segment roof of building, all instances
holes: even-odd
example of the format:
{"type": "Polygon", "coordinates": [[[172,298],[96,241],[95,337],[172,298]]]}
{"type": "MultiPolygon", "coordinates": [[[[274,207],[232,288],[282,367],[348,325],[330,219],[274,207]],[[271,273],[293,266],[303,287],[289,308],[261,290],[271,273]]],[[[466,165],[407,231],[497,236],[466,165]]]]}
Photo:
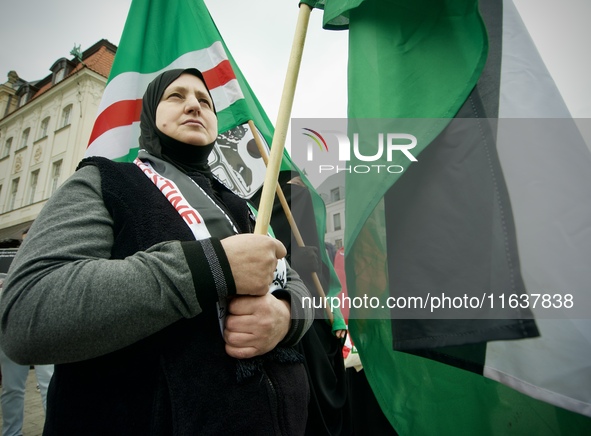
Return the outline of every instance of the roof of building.
{"type": "MultiPolygon", "coordinates": [[[[63,79],[65,80],[75,74],[83,68],[87,68],[106,78],[108,78],[117,48],[116,46],[105,39],[102,39],[82,53],[82,61],[75,57],[69,61],[76,65],[69,74],[63,79]]],[[[36,98],[58,84],[53,84],[53,73],[36,82],[28,82],[40,89],[32,96],[32,99],[36,98]]]]}

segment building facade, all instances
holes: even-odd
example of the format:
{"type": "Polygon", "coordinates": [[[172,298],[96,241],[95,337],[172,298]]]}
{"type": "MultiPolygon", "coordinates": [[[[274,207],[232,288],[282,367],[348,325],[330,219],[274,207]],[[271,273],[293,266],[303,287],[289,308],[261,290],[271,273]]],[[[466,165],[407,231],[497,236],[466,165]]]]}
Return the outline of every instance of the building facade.
{"type": "Polygon", "coordinates": [[[56,190],[75,170],[78,163],[83,157],[113,61],[117,47],[106,40],[101,40],[72,59],[60,58],[50,68],[51,74],[41,80],[28,82],[18,77],[17,72],[9,71],[7,82],[0,86],[0,241],[6,239],[19,239],[23,230],[28,227],[37,216],[47,200],[56,190]]]}
{"type": "Polygon", "coordinates": [[[334,245],[337,250],[344,246],[345,212],[345,173],[341,172],[328,177],[325,181],[318,186],[317,191],[324,201],[326,208],[326,228],[325,241],[334,245]]]}

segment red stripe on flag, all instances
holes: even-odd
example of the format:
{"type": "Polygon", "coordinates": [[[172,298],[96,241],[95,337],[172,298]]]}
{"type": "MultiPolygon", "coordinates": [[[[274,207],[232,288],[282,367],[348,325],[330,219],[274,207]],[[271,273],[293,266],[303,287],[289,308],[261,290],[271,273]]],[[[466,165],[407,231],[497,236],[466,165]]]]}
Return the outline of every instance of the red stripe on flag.
{"type": "Polygon", "coordinates": [[[224,60],[210,70],[202,72],[207,85],[210,90],[224,85],[230,81],[237,78],[236,77],[230,64],[229,60],[224,60]]]}
{"type": "Polygon", "coordinates": [[[94,124],[92,132],[89,141],[89,145],[102,134],[107,131],[114,128],[132,124],[134,122],[139,121],[142,105],[142,99],[138,99],[136,100],[125,100],[114,103],[105,109],[97,118],[94,124]]]}
{"type": "MultiPolygon", "coordinates": [[[[130,125],[134,122],[139,122],[142,104],[141,98],[136,100],[125,100],[116,102],[108,107],[97,117],[89,141],[89,145],[97,138],[108,130],[118,127],[130,125]]],[[[213,68],[202,73],[209,89],[212,90],[226,84],[230,81],[236,78],[229,60],[224,60],[213,68]]]]}

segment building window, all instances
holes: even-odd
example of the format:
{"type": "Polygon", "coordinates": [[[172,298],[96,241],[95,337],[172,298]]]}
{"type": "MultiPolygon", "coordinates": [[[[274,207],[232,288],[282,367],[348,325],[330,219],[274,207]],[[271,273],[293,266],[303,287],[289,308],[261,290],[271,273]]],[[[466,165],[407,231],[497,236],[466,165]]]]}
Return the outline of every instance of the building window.
{"type": "Polygon", "coordinates": [[[337,213],[333,215],[333,221],[334,229],[335,231],[340,230],[341,230],[341,218],[340,213],[337,213]]]}
{"type": "Polygon", "coordinates": [[[12,147],[12,142],[13,138],[11,137],[12,138],[8,138],[5,143],[4,146],[2,154],[2,158],[3,158],[7,157],[10,153],[11,145],[12,147]]]}
{"type": "Polygon", "coordinates": [[[16,200],[18,189],[19,182],[19,178],[17,178],[12,181],[12,185],[10,195],[8,199],[8,205],[7,210],[13,210],[15,207],[16,200]]]}
{"type": "Polygon", "coordinates": [[[18,105],[18,107],[21,107],[25,105],[28,101],[29,97],[29,93],[24,93],[26,94],[22,94],[19,98],[18,105]]]}
{"type": "Polygon", "coordinates": [[[29,204],[35,203],[34,202],[36,189],[37,189],[38,180],[39,174],[39,170],[36,170],[31,173],[30,183],[29,190],[29,204]]]}
{"type": "Polygon", "coordinates": [[[343,244],[343,243],[342,239],[336,239],[335,242],[335,247],[337,250],[341,248],[342,248],[343,244]]]}
{"type": "Polygon", "coordinates": [[[331,202],[335,202],[340,200],[341,199],[340,194],[340,188],[335,188],[330,191],[331,202]]]}
{"type": "Polygon", "coordinates": [[[55,77],[54,84],[56,84],[63,80],[65,76],[66,70],[66,68],[64,67],[62,68],[61,68],[55,73],[55,77]]]}
{"type": "Polygon", "coordinates": [[[60,176],[61,172],[62,161],[61,160],[53,163],[52,171],[51,188],[50,195],[54,193],[57,189],[60,176]]]}
{"type": "Polygon", "coordinates": [[[39,139],[43,138],[47,136],[48,127],[49,125],[50,117],[46,117],[41,123],[39,139]]]}
{"type": "Polygon", "coordinates": [[[22,107],[29,102],[39,89],[35,86],[30,83],[24,82],[20,87],[17,92],[18,100],[18,107],[22,107]]]}
{"type": "Polygon", "coordinates": [[[69,125],[70,123],[71,114],[72,110],[72,105],[70,104],[63,109],[62,114],[62,122],[61,126],[64,127],[69,125]]]}
{"type": "Polygon", "coordinates": [[[53,65],[50,69],[53,72],[52,83],[54,85],[64,80],[70,72],[74,67],[74,62],[70,61],[65,58],[59,58],[53,65]]]}
{"type": "Polygon", "coordinates": [[[20,148],[25,148],[28,144],[28,140],[30,132],[30,128],[28,128],[24,130],[22,134],[20,148]]]}

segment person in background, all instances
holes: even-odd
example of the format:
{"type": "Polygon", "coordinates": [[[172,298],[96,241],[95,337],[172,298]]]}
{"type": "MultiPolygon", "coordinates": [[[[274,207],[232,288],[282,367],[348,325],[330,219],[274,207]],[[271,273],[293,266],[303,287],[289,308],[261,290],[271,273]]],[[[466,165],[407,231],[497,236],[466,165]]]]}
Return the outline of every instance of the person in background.
{"type": "MultiPolygon", "coordinates": [[[[27,379],[30,372],[30,366],[16,363],[7,357],[0,346],[0,363],[2,375],[2,392],[0,396],[0,400],[2,411],[2,436],[18,436],[22,435],[24,417],[25,401],[25,391],[27,379]]],[[[34,369],[44,410],[46,410],[47,404],[47,391],[54,369],[53,365],[35,365],[34,369]]],[[[0,273],[0,295],[2,295],[3,284],[6,273],[0,273]]],[[[28,229],[22,233],[22,240],[24,240],[28,233],[28,229]]],[[[18,244],[15,247],[21,244],[17,239],[18,244]]]]}
{"type": "MultiPolygon", "coordinates": [[[[311,327],[296,347],[304,356],[310,387],[311,398],[308,407],[308,417],[305,434],[311,436],[343,436],[351,434],[351,424],[348,406],[348,389],[342,348],[346,333],[346,325],[340,311],[333,312],[334,322],[331,324],[324,309],[316,309],[315,318],[311,327]]],[[[295,242],[292,231],[280,201],[276,198],[271,219],[271,226],[277,238],[282,241],[288,250],[287,259],[300,276],[316,301],[322,300],[312,278],[312,273],[317,273],[324,292],[328,293],[330,272],[327,266],[321,261],[320,246],[311,194],[300,176],[294,172],[281,172],[279,178],[279,182],[291,210],[292,215],[304,242],[305,246],[301,247],[295,242]]],[[[256,205],[260,198],[256,194],[252,200],[256,205]]]]}
{"type": "Polygon", "coordinates": [[[9,269],[4,296],[0,302],[1,342],[8,355],[21,363],[55,362],[55,373],[49,389],[44,435],[113,435],[274,434],[301,435],[305,426],[309,393],[302,356],[293,349],[309,327],[314,314],[301,303],[310,294],[296,272],[284,262],[285,246],[269,236],[251,234],[255,224],[248,205],[214,177],[207,162],[218,135],[217,115],[212,97],[200,71],[190,68],[164,71],[149,84],[142,100],[138,159],[129,164],[96,157],[83,160],[75,174],[51,197],[31,228],[30,235],[9,269]]]}

